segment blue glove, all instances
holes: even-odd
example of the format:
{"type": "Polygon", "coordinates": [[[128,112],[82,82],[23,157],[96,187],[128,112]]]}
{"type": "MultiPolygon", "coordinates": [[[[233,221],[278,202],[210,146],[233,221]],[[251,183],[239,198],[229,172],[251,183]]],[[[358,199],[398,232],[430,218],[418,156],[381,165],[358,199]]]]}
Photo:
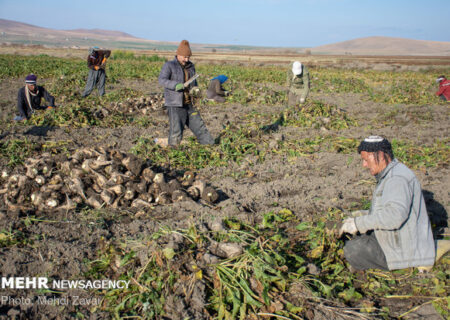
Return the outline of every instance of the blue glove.
{"type": "Polygon", "coordinates": [[[178,83],[175,88],[176,91],[180,91],[184,90],[184,86],[183,83],[178,83]]]}

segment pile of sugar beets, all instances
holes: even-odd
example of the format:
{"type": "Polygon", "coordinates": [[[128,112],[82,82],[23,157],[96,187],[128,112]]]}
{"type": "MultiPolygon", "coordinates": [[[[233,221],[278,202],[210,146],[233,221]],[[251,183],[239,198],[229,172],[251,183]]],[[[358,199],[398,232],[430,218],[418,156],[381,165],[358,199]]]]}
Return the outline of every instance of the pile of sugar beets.
{"type": "Polygon", "coordinates": [[[23,174],[17,173],[9,174],[6,170],[2,172],[1,178],[3,187],[0,191],[0,196],[7,208],[46,210],[56,210],[60,209],[69,210],[85,205],[95,208],[127,208],[137,212],[148,209],[156,205],[162,205],[182,201],[195,201],[202,199],[210,204],[217,201],[219,197],[217,191],[192,171],[186,171],[183,176],[173,176],[159,172],[155,172],[148,161],[146,162],[133,155],[110,148],[97,147],[80,149],[75,152],[69,157],[61,157],[57,160],[49,153],[44,153],[37,158],[29,158],[24,162],[23,174]]]}

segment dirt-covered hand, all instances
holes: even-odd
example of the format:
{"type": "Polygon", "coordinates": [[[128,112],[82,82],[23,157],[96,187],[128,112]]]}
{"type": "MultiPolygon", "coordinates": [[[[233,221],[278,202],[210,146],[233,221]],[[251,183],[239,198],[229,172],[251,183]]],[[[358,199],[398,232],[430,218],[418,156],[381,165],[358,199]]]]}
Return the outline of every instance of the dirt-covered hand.
{"type": "Polygon", "coordinates": [[[363,216],[368,214],[368,210],[358,210],[350,212],[350,217],[354,217],[352,218],[363,216]]]}
{"type": "Polygon", "coordinates": [[[17,116],[15,116],[13,120],[16,121],[23,121],[27,120],[27,118],[23,116],[19,115],[17,116]]]}
{"type": "Polygon", "coordinates": [[[189,94],[193,96],[194,97],[199,97],[201,96],[201,92],[199,88],[198,87],[194,87],[190,89],[189,94]]]}
{"type": "Polygon", "coordinates": [[[179,83],[175,86],[175,90],[177,91],[181,91],[184,90],[184,86],[183,83],[179,83]]]}
{"type": "Polygon", "coordinates": [[[356,234],[358,232],[354,218],[349,218],[345,219],[342,226],[339,231],[339,237],[343,235],[341,234],[348,233],[353,235],[356,234]]]}

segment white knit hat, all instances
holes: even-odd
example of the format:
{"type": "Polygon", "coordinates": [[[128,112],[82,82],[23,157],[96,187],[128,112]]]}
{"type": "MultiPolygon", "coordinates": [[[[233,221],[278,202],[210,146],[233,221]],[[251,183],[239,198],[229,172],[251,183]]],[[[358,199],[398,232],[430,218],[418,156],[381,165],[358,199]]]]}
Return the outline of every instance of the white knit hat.
{"type": "Polygon", "coordinates": [[[302,72],[302,65],[299,61],[295,61],[293,64],[292,69],[293,74],[296,75],[300,75],[302,72]]]}
{"type": "Polygon", "coordinates": [[[372,143],[376,143],[381,142],[385,139],[384,138],[380,136],[379,136],[374,135],[370,136],[364,139],[365,142],[372,143]]]}

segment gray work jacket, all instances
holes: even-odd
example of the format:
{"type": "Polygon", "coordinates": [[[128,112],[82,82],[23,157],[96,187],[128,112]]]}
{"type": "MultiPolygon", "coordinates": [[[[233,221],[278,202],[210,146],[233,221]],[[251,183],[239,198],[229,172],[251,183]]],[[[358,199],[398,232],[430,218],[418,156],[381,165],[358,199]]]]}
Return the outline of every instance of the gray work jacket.
{"type": "MultiPolygon", "coordinates": [[[[162,68],[158,80],[159,84],[164,87],[165,106],[172,107],[183,107],[183,91],[175,91],[175,88],[178,83],[185,83],[185,77],[183,68],[176,58],[165,63],[162,68]]],[[[186,64],[185,68],[188,72],[188,78],[190,78],[196,73],[195,69],[194,64],[189,61],[186,64]]],[[[185,90],[189,91],[193,87],[198,85],[196,80],[188,86],[185,90]]]]}
{"type": "Polygon", "coordinates": [[[434,264],[435,256],[435,244],[420,184],[416,176],[408,167],[394,159],[382,172],[376,175],[377,183],[372,199],[371,208],[368,215],[354,218],[359,233],[364,233],[370,230],[374,230],[375,235],[385,255],[389,270],[408,268],[408,267],[429,266],[434,264]]]}

